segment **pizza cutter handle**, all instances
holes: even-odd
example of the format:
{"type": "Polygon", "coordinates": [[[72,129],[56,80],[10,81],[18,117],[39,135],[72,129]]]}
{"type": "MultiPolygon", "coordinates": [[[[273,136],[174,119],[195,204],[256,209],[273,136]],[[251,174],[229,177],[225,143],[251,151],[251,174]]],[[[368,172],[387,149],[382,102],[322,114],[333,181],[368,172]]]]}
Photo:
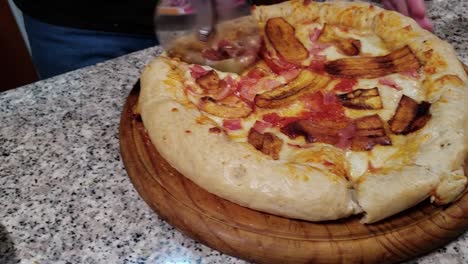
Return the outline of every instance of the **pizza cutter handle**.
{"type": "Polygon", "coordinates": [[[207,42],[210,38],[210,37],[214,35],[215,31],[215,27],[217,22],[216,0],[193,0],[193,4],[198,13],[197,20],[197,24],[195,30],[196,35],[199,40],[203,42],[207,42]]]}

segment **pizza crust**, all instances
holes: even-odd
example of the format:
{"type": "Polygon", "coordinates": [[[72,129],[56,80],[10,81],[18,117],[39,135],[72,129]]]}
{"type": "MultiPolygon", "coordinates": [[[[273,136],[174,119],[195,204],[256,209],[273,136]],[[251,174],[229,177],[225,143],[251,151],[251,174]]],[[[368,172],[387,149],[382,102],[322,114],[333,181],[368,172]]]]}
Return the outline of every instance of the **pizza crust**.
{"type": "Polygon", "coordinates": [[[344,178],[303,165],[277,161],[257,151],[248,143],[233,142],[223,133],[212,133],[208,130],[214,126],[210,123],[199,122],[201,114],[197,109],[187,107],[184,102],[177,99],[170,84],[178,86],[182,85],[180,78],[169,79],[165,76],[177,75],[169,59],[160,57],[148,65],[141,76],[141,92],[137,110],[140,114],[150,139],[160,153],[175,169],[201,187],[209,192],[238,204],[261,211],[287,217],[315,221],[331,220],[345,217],[361,211],[353,200],[350,185],[344,178]]]}
{"type": "Polygon", "coordinates": [[[418,150],[412,158],[411,165],[386,171],[382,174],[367,174],[354,183],[358,203],[366,214],[362,221],[364,223],[372,223],[411,207],[429,197],[440,204],[451,202],[459,196],[465,188],[467,180],[462,168],[466,155],[467,137],[464,133],[467,115],[465,105],[468,89],[467,76],[452,46],[419,26],[415,21],[398,13],[385,10],[367,3],[352,2],[326,3],[314,3],[306,4],[302,1],[291,1],[272,6],[261,6],[256,8],[254,14],[261,28],[270,17],[285,16],[292,25],[306,19],[339,26],[349,27],[376,35],[382,39],[391,51],[406,45],[410,47],[423,65],[423,72],[425,76],[422,87],[426,100],[432,103],[431,111],[432,119],[421,131],[408,135],[408,142],[421,142],[418,150]]]}

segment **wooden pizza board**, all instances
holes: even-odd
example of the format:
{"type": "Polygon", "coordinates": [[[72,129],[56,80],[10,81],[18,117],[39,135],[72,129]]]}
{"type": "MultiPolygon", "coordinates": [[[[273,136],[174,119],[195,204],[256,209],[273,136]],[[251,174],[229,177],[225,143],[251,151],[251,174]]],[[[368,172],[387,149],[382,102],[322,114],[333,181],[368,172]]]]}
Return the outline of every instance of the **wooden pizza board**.
{"type": "Polygon", "coordinates": [[[285,218],[245,208],[216,196],[205,191],[179,173],[162,157],[151,143],[140,120],[134,116],[132,110],[136,103],[139,91],[138,83],[130,94],[121,116],[120,131],[120,140],[121,154],[128,174],[137,191],[149,206],[161,217],[186,235],[221,252],[243,259],[259,263],[395,263],[424,254],[449,242],[464,232],[468,226],[468,194],[463,195],[459,200],[445,207],[435,207],[426,201],[413,208],[375,224],[366,225],[359,223],[360,215],[341,220],[322,222],[310,222],[285,218]]]}

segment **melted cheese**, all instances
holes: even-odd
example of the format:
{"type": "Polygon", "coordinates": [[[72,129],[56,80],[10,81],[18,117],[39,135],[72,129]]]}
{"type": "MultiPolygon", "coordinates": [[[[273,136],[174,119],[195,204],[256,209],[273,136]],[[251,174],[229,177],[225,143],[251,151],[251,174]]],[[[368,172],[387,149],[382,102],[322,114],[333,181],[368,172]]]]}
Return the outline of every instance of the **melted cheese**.
{"type": "Polygon", "coordinates": [[[393,157],[398,150],[398,148],[397,147],[389,146],[375,146],[373,150],[369,153],[368,154],[368,159],[370,163],[373,167],[378,169],[386,167],[386,163],[393,157]]]}
{"type": "MultiPolygon", "coordinates": [[[[357,39],[361,41],[361,54],[365,54],[365,56],[379,56],[384,55],[389,53],[389,51],[384,43],[382,39],[375,35],[358,32],[354,32],[353,30],[345,31],[341,30],[335,26],[331,26],[337,35],[343,38],[352,38],[357,39]]],[[[323,25],[316,23],[312,23],[310,24],[301,26],[296,28],[295,35],[301,42],[308,51],[312,50],[314,43],[310,39],[310,35],[317,29],[323,30],[323,25]]],[[[327,58],[327,60],[334,60],[348,57],[340,51],[335,45],[332,45],[317,54],[321,55],[325,55],[327,58]]],[[[314,58],[310,55],[309,58],[303,62],[303,65],[309,65],[314,58]]]]}
{"type": "Polygon", "coordinates": [[[367,172],[368,168],[369,161],[368,157],[368,153],[364,152],[359,152],[347,151],[345,155],[349,178],[354,182],[355,182],[363,175],[367,172]]]}

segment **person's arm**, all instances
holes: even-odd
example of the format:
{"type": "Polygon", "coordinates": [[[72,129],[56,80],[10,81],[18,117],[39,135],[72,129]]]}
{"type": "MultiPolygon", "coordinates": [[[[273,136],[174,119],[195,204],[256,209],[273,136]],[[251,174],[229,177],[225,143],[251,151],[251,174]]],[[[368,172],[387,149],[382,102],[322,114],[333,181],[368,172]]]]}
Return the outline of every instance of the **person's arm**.
{"type": "Polygon", "coordinates": [[[426,15],[426,10],[424,0],[382,0],[383,5],[386,9],[393,10],[397,11],[407,16],[411,17],[423,28],[432,31],[433,27],[431,22],[426,15]]]}

